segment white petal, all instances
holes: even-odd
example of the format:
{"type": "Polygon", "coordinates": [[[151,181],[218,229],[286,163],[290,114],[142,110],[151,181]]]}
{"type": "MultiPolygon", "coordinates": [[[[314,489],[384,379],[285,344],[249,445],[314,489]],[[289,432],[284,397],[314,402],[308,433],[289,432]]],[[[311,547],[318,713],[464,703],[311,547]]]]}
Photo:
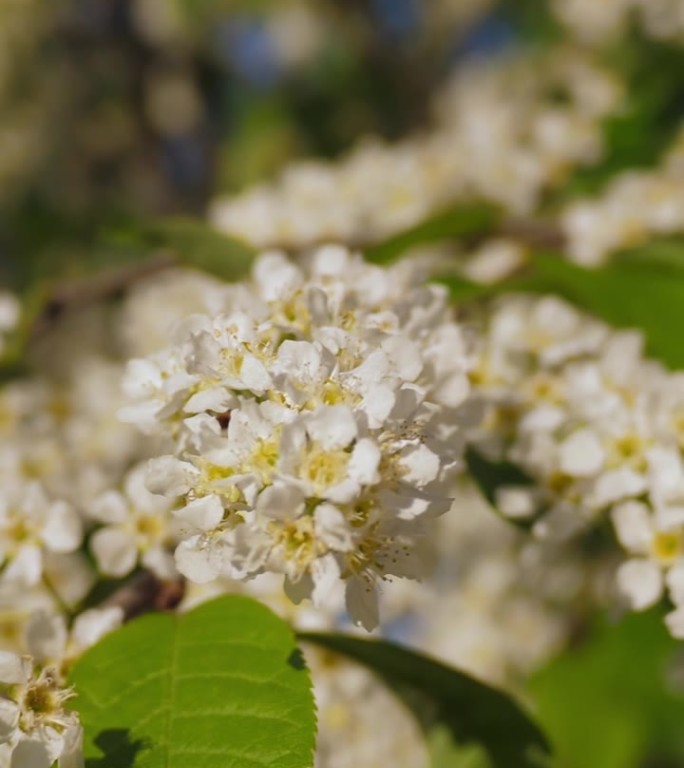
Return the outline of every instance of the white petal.
{"type": "MultiPolygon", "coordinates": [[[[166,512],[171,505],[169,499],[161,495],[152,493],[147,489],[148,468],[147,461],[131,470],[126,476],[124,482],[125,494],[130,503],[126,505],[123,516],[110,522],[124,522],[128,517],[129,511],[127,507],[131,506],[146,513],[157,513],[166,512]]],[[[212,417],[208,417],[209,422],[216,424],[216,420],[212,417]]]]}
{"type": "Polygon", "coordinates": [[[39,547],[32,545],[26,545],[20,549],[18,553],[6,568],[3,574],[3,579],[10,583],[14,583],[29,586],[34,586],[40,581],[43,569],[43,557],[39,547]]]}
{"type": "Polygon", "coordinates": [[[224,508],[218,496],[212,494],[208,496],[198,498],[173,513],[175,517],[191,526],[193,533],[200,531],[204,532],[212,530],[216,528],[222,520],[224,515],[224,508]]]}
{"type": "Polygon", "coordinates": [[[684,479],[684,474],[682,466],[682,460],[679,450],[659,446],[648,450],[647,455],[651,487],[657,492],[660,497],[665,497],[676,492],[681,486],[684,479]]]}
{"type": "Polygon", "coordinates": [[[78,724],[74,724],[67,729],[63,736],[64,742],[62,752],[59,758],[59,768],[84,768],[83,747],[83,728],[78,724]]]}
{"type": "Polygon", "coordinates": [[[264,366],[258,359],[248,354],[244,359],[240,371],[240,377],[246,388],[257,394],[262,394],[271,387],[273,383],[269,374],[264,366]]]}
{"type": "Polygon", "coordinates": [[[13,751],[10,768],[50,768],[55,761],[50,749],[51,745],[43,741],[36,739],[25,738],[20,741],[13,751]]]}
{"type": "Polygon", "coordinates": [[[61,553],[71,552],[78,548],[82,539],[82,528],[80,518],[73,508],[65,502],[56,502],[49,507],[45,524],[41,532],[41,538],[47,549],[54,552],[61,553]]]}
{"type": "Polygon", "coordinates": [[[257,509],[261,515],[278,520],[293,520],[300,516],[303,511],[305,498],[301,490],[295,486],[287,483],[277,483],[267,488],[258,496],[257,509]]]}
{"type": "Polygon", "coordinates": [[[193,395],[186,403],[183,410],[187,413],[194,414],[198,414],[207,411],[213,411],[217,413],[222,413],[227,410],[234,400],[234,398],[228,390],[222,387],[217,387],[210,389],[202,390],[193,395]]]}
{"type": "Polygon", "coordinates": [[[110,490],[96,498],[88,510],[89,516],[100,522],[109,524],[122,522],[126,519],[128,511],[128,503],[121,493],[116,491],[110,490]]]}
{"type": "Polygon", "coordinates": [[[143,555],[141,559],[142,565],[159,579],[171,581],[177,579],[179,575],[175,563],[172,553],[167,550],[162,546],[156,546],[147,550],[143,555]]]}
{"type": "Polygon", "coordinates": [[[350,458],[348,466],[348,472],[351,478],[361,485],[371,485],[379,482],[380,478],[378,471],[381,458],[381,452],[375,441],[369,438],[362,438],[355,445],[350,458]]]}
{"type": "Polygon", "coordinates": [[[182,496],[189,491],[200,474],[199,470],[188,462],[182,461],[172,456],[162,456],[149,461],[147,465],[147,477],[146,484],[149,491],[154,494],[161,494],[171,497],[182,496]]]}
{"type": "Polygon", "coordinates": [[[382,346],[383,351],[387,354],[392,365],[399,375],[405,381],[414,381],[420,374],[423,367],[423,362],[421,353],[417,344],[404,336],[397,335],[383,341],[382,346]]]}
{"type": "Polygon", "coordinates": [[[504,486],[496,489],[496,508],[504,515],[512,519],[524,519],[533,516],[539,509],[538,489],[521,486],[504,486]]]}
{"type": "Polygon", "coordinates": [[[618,539],[624,548],[635,554],[645,554],[649,549],[654,536],[653,525],[648,507],[641,502],[633,501],[628,501],[614,508],[611,515],[618,539]]]}
{"type": "Polygon", "coordinates": [[[91,539],[90,545],[100,571],[107,576],[120,577],[125,576],[133,570],[137,562],[138,554],[136,543],[134,537],[126,531],[113,526],[101,529],[95,532],[91,539]]]}
{"type": "Polygon", "coordinates": [[[321,364],[321,352],[314,343],[303,341],[286,340],[279,346],[277,359],[273,369],[278,373],[288,374],[298,380],[312,380],[316,378],[321,364]]]}
{"type": "Polygon", "coordinates": [[[375,585],[368,579],[360,577],[353,577],[347,583],[345,597],[347,610],[354,623],[363,627],[368,631],[373,630],[379,623],[378,600],[375,585]]]}
{"type": "Polygon", "coordinates": [[[381,427],[395,407],[396,403],[396,394],[395,389],[386,384],[378,384],[369,387],[365,392],[361,407],[368,417],[368,424],[371,429],[376,429],[381,427]]]}
{"type": "Polygon", "coordinates": [[[348,407],[340,405],[324,406],[317,409],[311,416],[307,423],[307,431],[312,438],[319,443],[324,450],[332,450],[348,446],[357,435],[357,426],[352,412],[348,407]]]}
{"type": "Polygon", "coordinates": [[[669,595],[673,602],[677,605],[684,605],[684,561],[680,560],[670,568],[665,577],[665,582],[667,586],[669,595]]]}
{"type": "Polygon", "coordinates": [[[128,361],[123,381],[123,388],[126,395],[133,399],[137,399],[151,396],[155,390],[161,388],[163,381],[159,367],[152,362],[146,359],[134,359],[128,361]]]}
{"type": "Polygon", "coordinates": [[[678,639],[684,639],[684,607],[679,607],[665,615],[665,622],[671,635],[678,639]]]}
{"type": "MultiPolygon", "coordinates": [[[[20,712],[19,706],[15,702],[3,697],[0,700],[0,744],[5,743],[11,739],[17,729],[20,712]]],[[[0,760],[0,765],[4,764],[0,760]]]]}
{"type": "Polygon", "coordinates": [[[219,575],[220,569],[208,546],[203,546],[203,539],[199,536],[195,536],[180,543],[175,551],[175,562],[179,572],[191,581],[197,584],[203,584],[211,582],[219,575]]]}
{"type": "Polygon", "coordinates": [[[254,263],[252,274],[262,298],[269,302],[281,299],[296,289],[302,283],[302,275],[300,271],[284,254],[276,252],[265,252],[254,263]]]}
{"type": "Polygon", "coordinates": [[[661,598],[663,583],[661,571],[655,563],[644,559],[633,559],[622,564],[619,568],[617,574],[617,585],[620,591],[627,599],[633,609],[639,611],[644,610],[653,605],[661,598]]]}
{"type": "Polygon", "coordinates": [[[588,477],[600,471],[604,463],[605,453],[600,441],[596,435],[589,429],[583,429],[575,432],[561,444],[559,455],[561,471],[573,477],[588,477]]]}
{"type": "Polygon", "coordinates": [[[32,667],[30,658],[14,653],[0,650],[0,682],[7,684],[24,684],[30,679],[32,671],[32,667]]]}
{"type": "Polygon", "coordinates": [[[295,581],[287,577],[284,579],[283,586],[284,591],[287,596],[295,605],[299,605],[303,600],[311,597],[314,586],[313,580],[309,574],[306,573],[295,581]]]}
{"type": "Polygon", "coordinates": [[[72,628],[72,641],[83,651],[98,642],[101,638],[121,625],[124,617],[123,609],[118,606],[108,608],[87,610],[77,617],[72,628]]]}
{"type": "Polygon", "coordinates": [[[351,529],[343,513],[336,507],[330,504],[321,504],[316,507],[314,514],[314,522],[316,535],[329,547],[337,551],[350,551],[353,547],[353,538],[351,529]]]}
{"type": "Polygon", "coordinates": [[[68,635],[65,619],[60,615],[51,615],[43,609],[31,614],[25,629],[25,640],[28,651],[36,660],[40,662],[61,660],[64,656],[68,635]]]}
{"type": "Polygon", "coordinates": [[[437,479],[440,469],[440,458],[423,443],[402,450],[400,462],[408,471],[403,475],[403,479],[415,485],[419,488],[437,479]]]}
{"type": "Polygon", "coordinates": [[[314,585],[312,596],[312,600],[315,606],[322,609],[330,607],[333,595],[340,582],[340,569],[336,559],[331,553],[315,560],[311,566],[311,572],[314,585]]]}
{"type": "Polygon", "coordinates": [[[596,483],[595,493],[592,500],[594,505],[598,507],[603,507],[625,498],[638,496],[646,490],[646,481],[643,476],[627,468],[623,468],[607,472],[600,476],[596,483]]]}

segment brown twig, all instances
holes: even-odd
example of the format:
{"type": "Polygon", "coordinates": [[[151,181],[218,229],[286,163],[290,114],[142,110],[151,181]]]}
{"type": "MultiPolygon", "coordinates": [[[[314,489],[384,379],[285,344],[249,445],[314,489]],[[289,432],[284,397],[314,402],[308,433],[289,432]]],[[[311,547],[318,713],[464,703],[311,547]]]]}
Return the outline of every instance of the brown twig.
{"type": "Polygon", "coordinates": [[[124,622],[146,613],[162,611],[170,611],[177,607],[185,594],[185,583],[182,579],[171,581],[161,580],[148,571],[142,571],[133,576],[130,580],[116,591],[100,604],[100,608],[120,607],[124,613],[124,622]]]}

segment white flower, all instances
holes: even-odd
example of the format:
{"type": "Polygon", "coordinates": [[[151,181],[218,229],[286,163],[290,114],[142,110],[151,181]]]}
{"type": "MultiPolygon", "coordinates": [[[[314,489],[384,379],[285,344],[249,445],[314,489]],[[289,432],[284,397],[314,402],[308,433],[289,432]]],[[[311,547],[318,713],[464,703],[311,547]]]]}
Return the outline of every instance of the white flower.
{"type": "Polygon", "coordinates": [[[70,768],[82,766],[82,730],[75,712],[68,711],[64,705],[73,695],[71,690],[62,686],[58,673],[54,668],[46,667],[34,674],[32,657],[22,656],[2,651],[0,655],[0,684],[6,687],[0,702],[0,738],[11,750],[11,767],[26,766],[32,768],[50,768],[56,760],[60,762],[60,768],[70,768]]]}
{"type": "MultiPolygon", "coordinates": [[[[252,282],[235,287],[231,310],[212,317],[194,316],[177,328],[177,344],[129,367],[128,392],[140,401],[142,428],[156,430],[174,453],[149,461],[146,488],[178,504],[174,516],[180,527],[175,555],[177,569],[193,582],[205,583],[219,577],[248,578],[272,571],[284,574],[287,593],[298,601],[307,596],[320,606],[342,581],[356,584],[367,602],[349,599],[354,618],[370,628],[375,613],[363,606],[377,599],[376,582],[391,575],[415,577],[419,565],[410,556],[425,520],[446,510],[449,503],[444,484],[453,470],[463,440],[458,439],[460,407],[466,396],[468,360],[459,327],[450,319],[445,291],[413,285],[416,272],[404,266],[390,271],[370,266],[341,246],[325,246],[297,266],[278,253],[266,253],[255,262],[252,282]]],[[[124,574],[136,560],[136,550],[122,527],[121,498],[110,494],[99,501],[110,511],[99,518],[111,524],[93,535],[93,549],[102,568],[124,574]]]]}
{"type": "Polygon", "coordinates": [[[163,496],[152,494],[145,486],[146,466],[142,465],[128,473],[124,483],[124,492],[108,491],[93,501],[89,512],[93,519],[106,524],[92,535],[90,545],[101,573],[109,576],[122,577],[131,572],[139,561],[161,578],[172,578],[174,574],[173,561],[167,549],[172,540],[170,509],[173,502],[163,496]]]}
{"type": "Polygon", "coordinates": [[[684,529],[682,520],[673,525],[672,521],[660,518],[657,513],[652,513],[646,505],[637,501],[628,501],[616,507],[613,512],[613,520],[618,538],[627,551],[636,556],[622,565],[618,571],[618,586],[636,610],[643,610],[656,602],[660,597],[666,583],[671,586],[671,595],[677,604],[684,602],[684,590],[681,586],[684,561],[684,529]]]}
{"type": "Polygon", "coordinates": [[[33,482],[24,487],[14,489],[13,493],[0,495],[0,557],[4,562],[5,566],[2,578],[7,581],[32,586],[40,580],[43,569],[44,552],[63,553],[73,552],[80,545],[82,537],[82,526],[77,514],[70,505],[62,501],[50,501],[39,483],[33,482]]]}

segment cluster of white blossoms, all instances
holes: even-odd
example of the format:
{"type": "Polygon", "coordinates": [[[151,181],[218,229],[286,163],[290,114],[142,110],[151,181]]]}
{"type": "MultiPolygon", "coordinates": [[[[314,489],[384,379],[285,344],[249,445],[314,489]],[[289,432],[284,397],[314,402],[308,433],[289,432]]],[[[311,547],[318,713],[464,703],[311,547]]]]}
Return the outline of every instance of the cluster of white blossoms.
{"type": "Polygon", "coordinates": [[[85,610],[75,620],[69,631],[64,615],[41,608],[30,613],[14,650],[0,650],[0,766],[6,768],[51,768],[58,761],[59,768],[83,768],[82,731],[77,713],[69,705],[75,694],[66,682],[66,673],[74,660],[103,636],[122,624],[123,612],[119,607],[85,610]]]}
{"type": "Polygon", "coordinates": [[[603,45],[625,33],[634,20],[638,21],[641,29],[650,37],[660,40],[681,40],[684,35],[684,2],[680,0],[602,0],[598,3],[593,0],[552,0],[552,10],[565,27],[584,43],[603,45]]]}
{"type": "Polygon", "coordinates": [[[258,186],[232,198],[214,200],[209,216],[216,227],[261,247],[305,245],[332,240],[356,243],[372,241],[409,227],[458,200],[488,199],[516,216],[533,212],[547,188],[558,185],[573,167],[599,160],[602,149],[602,120],[622,107],[623,97],[621,81],[588,54],[568,47],[549,53],[503,54],[493,60],[475,60],[461,67],[435,103],[436,122],[430,132],[392,144],[366,140],[343,159],[334,163],[307,160],[287,166],[277,184],[258,186]]]}
{"type": "MultiPolygon", "coordinates": [[[[266,570],[284,573],[287,593],[296,601],[311,596],[315,604],[325,604],[329,592],[345,581],[348,610],[355,620],[370,629],[377,624],[377,582],[392,576],[417,576],[420,570],[411,553],[427,521],[450,507],[445,484],[458,459],[460,406],[466,397],[468,361],[460,328],[452,321],[445,294],[439,287],[416,285],[416,270],[407,264],[387,270],[369,265],[342,247],[321,247],[301,268],[279,253],[265,253],[255,263],[252,281],[227,288],[224,312],[189,317],[177,330],[177,342],[164,351],[129,363],[125,387],[139,401],[121,411],[121,417],[165,438],[173,451],[150,462],[147,483],[150,491],[181,500],[173,514],[182,529],[175,555],[177,569],[193,582],[208,582],[220,576],[248,579],[266,570]]],[[[104,531],[97,544],[101,557],[114,536],[104,531]]]]}
{"type": "Polygon", "coordinates": [[[656,169],[645,171],[631,171],[617,175],[598,198],[580,200],[569,205],[561,215],[561,228],[567,240],[567,254],[570,259],[585,266],[595,266],[604,263],[616,250],[642,244],[655,237],[684,233],[684,130],[680,130],[673,144],[656,169]]]}
{"type": "Polygon", "coordinates": [[[82,768],[82,731],[77,714],[64,706],[73,694],[64,684],[59,671],[51,665],[36,669],[32,657],[0,650],[0,765],[10,768],[28,767],[33,768],[51,768],[58,760],[60,768],[82,768]]]}
{"type": "Polygon", "coordinates": [[[643,610],[658,601],[666,589],[676,608],[666,619],[673,635],[684,636],[684,566],[684,378],[643,357],[641,333],[613,330],[558,299],[510,297],[502,301],[492,314],[472,376],[473,396],[484,407],[485,417],[472,437],[477,448],[491,458],[511,460],[533,479],[534,484],[501,487],[497,504],[506,515],[533,521],[533,533],[542,538],[564,541],[609,518],[613,523],[618,540],[631,558],[618,569],[617,586],[634,609],[643,610]]]}

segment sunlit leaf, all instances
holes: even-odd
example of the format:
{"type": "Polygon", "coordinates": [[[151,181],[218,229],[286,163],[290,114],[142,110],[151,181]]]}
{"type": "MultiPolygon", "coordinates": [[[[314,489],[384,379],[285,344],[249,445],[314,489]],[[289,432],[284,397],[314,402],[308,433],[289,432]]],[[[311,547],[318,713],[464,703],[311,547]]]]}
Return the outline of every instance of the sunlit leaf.
{"type": "Polygon", "coordinates": [[[315,713],[309,678],[289,627],[258,602],[234,594],[206,603],[186,614],[153,614],[129,623],[84,654],[70,674],[78,695],[75,704],[85,729],[85,752],[88,768],[274,768],[306,768],[312,765],[315,734],[315,713]]]}

